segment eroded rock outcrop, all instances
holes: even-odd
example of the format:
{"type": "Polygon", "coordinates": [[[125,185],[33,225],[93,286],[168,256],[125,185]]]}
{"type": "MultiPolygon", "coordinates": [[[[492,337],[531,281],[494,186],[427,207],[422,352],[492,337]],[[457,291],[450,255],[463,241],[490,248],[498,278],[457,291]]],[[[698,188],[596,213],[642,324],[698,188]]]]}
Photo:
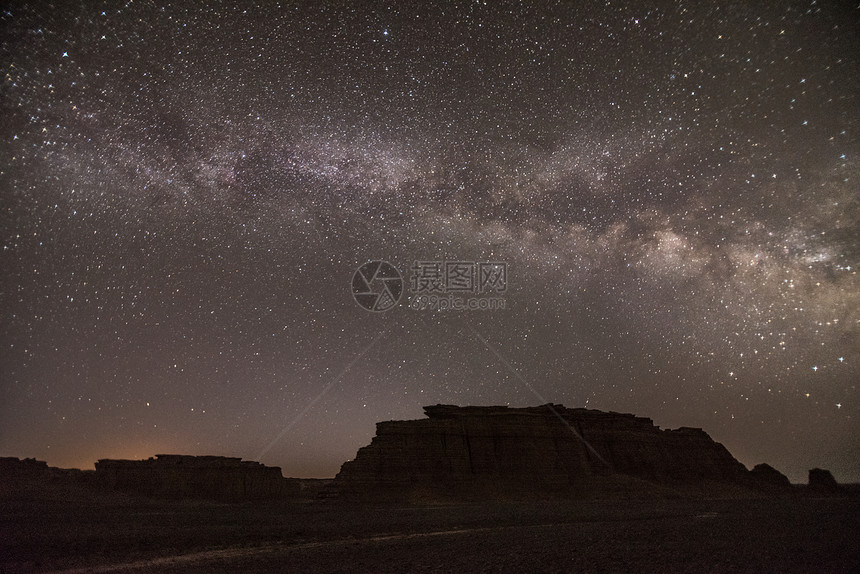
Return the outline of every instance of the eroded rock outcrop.
{"type": "Polygon", "coordinates": [[[750,472],[750,476],[754,484],[760,488],[765,489],[788,489],[791,485],[787,477],[771,466],[765,463],[760,463],[753,468],[750,472]]]}
{"type": "Polygon", "coordinates": [[[47,462],[29,458],[20,459],[15,457],[0,457],[0,477],[5,481],[45,480],[59,482],[64,481],[70,483],[87,483],[92,477],[92,471],[84,471],[77,469],[67,469],[48,466],[47,462]]]}
{"type": "Polygon", "coordinates": [[[29,500],[33,499],[52,500],[66,500],[72,497],[87,496],[95,491],[96,486],[94,472],[75,469],[66,469],[48,466],[46,462],[30,458],[0,457],[0,499],[29,500]]]}
{"type": "Polygon", "coordinates": [[[257,462],[244,461],[239,458],[214,456],[157,455],[145,460],[123,460],[101,459],[96,464],[96,477],[101,485],[107,488],[140,495],[173,498],[193,498],[229,501],[258,500],[288,497],[297,495],[299,491],[298,480],[283,478],[280,467],[269,467],[257,462]]]}
{"type": "Polygon", "coordinates": [[[680,487],[715,484],[754,488],[747,469],[701,429],[660,430],[650,419],[627,414],[584,409],[571,409],[551,404],[530,408],[433,406],[425,407],[426,419],[377,423],[377,432],[370,445],[360,449],[355,459],[344,464],[333,485],[336,493],[343,498],[390,498],[441,497],[557,495],[588,496],[595,493],[629,495],[649,491],[653,493],[675,491],[680,487]]]}
{"type": "Polygon", "coordinates": [[[840,493],[840,487],[830,471],[825,469],[815,468],[809,470],[808,477],[808,489],[815,494],[824,495],[830,495],[840,493]]]}

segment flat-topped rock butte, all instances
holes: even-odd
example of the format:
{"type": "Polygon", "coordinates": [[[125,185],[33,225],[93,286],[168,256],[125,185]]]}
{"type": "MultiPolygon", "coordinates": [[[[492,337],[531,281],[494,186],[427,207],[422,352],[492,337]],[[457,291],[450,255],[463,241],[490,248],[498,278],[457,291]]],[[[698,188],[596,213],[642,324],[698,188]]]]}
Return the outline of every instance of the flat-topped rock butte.
{"type": "Polygon", "coordinates": [[[578,497],[734,494],[741,495],[789,488],[788,480],[768,466],[769,472],[751,472],[702,429],[684,427],[673,430],[661,430],[647,417],[550,404],[523,408],[437,405],[425,407],[426,419],[380,422],[371,444],[359,450],[355,459],[343,465],[332,486],[332,494],[346,498],[401,498],[526,497],[546,495],[578,497]]]}

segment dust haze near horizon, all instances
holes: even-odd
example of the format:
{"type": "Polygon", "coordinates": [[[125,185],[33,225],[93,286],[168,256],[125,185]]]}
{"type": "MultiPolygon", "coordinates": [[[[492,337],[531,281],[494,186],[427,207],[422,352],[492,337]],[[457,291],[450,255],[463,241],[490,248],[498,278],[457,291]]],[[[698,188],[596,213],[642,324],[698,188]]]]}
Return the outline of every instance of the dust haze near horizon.
{"type": "Polygon", "coordinates": [[[702,427],[748,467],[765,461],[800,483],[812,467],[828,468],[839,481],[860,481],[857,382],[860,378],[860,204],[858,200],[858,8],[846,2],[787,2],[772,6],[632,2],[601,5],[469,3],[412,6],[377,3],[206,4],[195,8],[102,2],[75,8],[13,2],[0,13],[3,70],[0,187],[0,456],[35,457],[55,466],[91,468],[97,458],[145,458],[158,453],[234,455],[282,467],[285,476],[330,476],[372,438],[376,421],[419,418],[428,404],[529,406],[547,402],[648,416],[663,428],[702,427]],[[390,261],[408,281],[414,261],[505,261],[509,280],[504,310],[435,312],[399,306],[383,313],[369,313],[352,300],[352,274],[369,259],[390,261]]]}

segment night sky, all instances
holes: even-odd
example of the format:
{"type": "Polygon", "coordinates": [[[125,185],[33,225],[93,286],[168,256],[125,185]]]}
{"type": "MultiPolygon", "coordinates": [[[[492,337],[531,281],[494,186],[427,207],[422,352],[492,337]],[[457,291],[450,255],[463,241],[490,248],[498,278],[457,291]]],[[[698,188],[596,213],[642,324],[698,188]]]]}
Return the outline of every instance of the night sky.
{"type": "Polygon", "coordinates": [[[422,418],[422,406],[435,403],[526,406],[549,402],[645,415],[663,428],[702,427],[749,467],[766,461],[800,483],[813,466],[828,467],[839,481],[860,481],[860,193],[860,104],[860,15],[855,2],[675,3],[355,3],[210,4],[192,9],[138,1],[69,6],[15,2],[1,13],[3,74],[0,129],[0,456],[36,457],[56,466],[90,468],[97,458],[145,458],[160,452],[238,456],[282,467],[285,476],[331,476],[373,436],[377,420],[422,418]],[[411,268],[417,260],[506,264],[505,309],[441,311],[408,308],[411,268]],[[388,312],[367,312],[353,298],[353,274],[360,265],[385,259],[403,275],[404,298],[388,312]]]}

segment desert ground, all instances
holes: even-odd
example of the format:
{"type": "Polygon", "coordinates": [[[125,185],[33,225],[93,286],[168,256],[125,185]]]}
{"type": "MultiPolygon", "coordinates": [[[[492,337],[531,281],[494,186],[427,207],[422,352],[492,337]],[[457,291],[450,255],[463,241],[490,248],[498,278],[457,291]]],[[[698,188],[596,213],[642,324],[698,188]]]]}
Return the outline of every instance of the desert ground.
{"type": "Polygon", "coordinates": [[[860,572],[860,501],[859,497],[732,500],[589,501],[402,505],[386,504],[360,505],[326,501],[225,504],[207,502],[161,501],[121,496],[75,500],[74,496],[52,500],[28,499],[5,500],[0,507],[0,572],[15,572],[487,572],[860,572]]]}

